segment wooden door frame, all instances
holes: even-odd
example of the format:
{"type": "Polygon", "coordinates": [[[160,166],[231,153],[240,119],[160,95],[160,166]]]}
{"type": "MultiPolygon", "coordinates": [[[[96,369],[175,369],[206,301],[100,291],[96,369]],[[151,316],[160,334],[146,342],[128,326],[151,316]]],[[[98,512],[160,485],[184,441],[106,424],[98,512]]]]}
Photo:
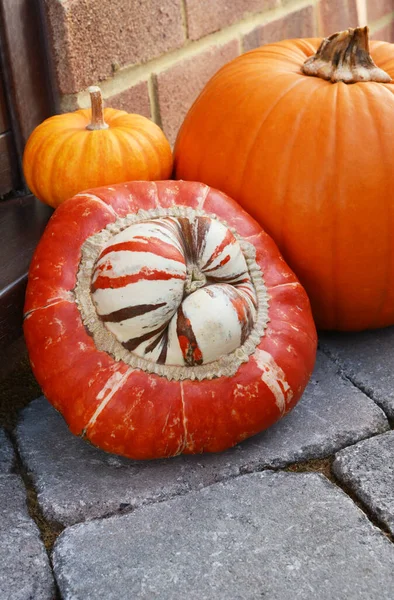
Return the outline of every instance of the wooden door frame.
{"type": "Polygon", "coordinates": [[[24,147],[28,137],[33,129],[46,118],[55,113],[54,85],[52,79],[41,0],[0,0],[0,59],[6,91],[6,98],[16,149],[21,182],[23,182],[21,162],[24,147]]]}
{"type": "Polygon", "coordinates": [[[6,101],[16,150],[20,179],[18,192],[13,199],[3,200],[0,204],[0,238],[2,242],[0,268],[0,354],[15,340],[22,335],[23,304],[29,265],[33,253],[52,211],[49,207],[41,203],[28,192],[22,173],[22,162],[23,150],[28,137],[34,128],[46,118],[56,113],[53,91],[54,87],[51,77],[50,63],[40,0],[0,0],[0,64],[5,85],[6,101]]]}

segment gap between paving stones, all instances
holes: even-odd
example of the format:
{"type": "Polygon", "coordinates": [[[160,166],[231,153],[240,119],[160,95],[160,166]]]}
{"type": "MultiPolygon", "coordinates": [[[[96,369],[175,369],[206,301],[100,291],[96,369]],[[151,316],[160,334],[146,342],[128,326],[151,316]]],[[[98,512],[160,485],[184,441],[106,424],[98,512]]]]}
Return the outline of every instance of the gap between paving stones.
{"type": "Polygon", "coordinates": [[[13,447],[14,455],[14,462],[9,472],[20,477],[26,490],[26,503],[29,516],[35,523],[39,530],[41,539],[48,557],[49,563],[53,576],[55,589],[55,593],[52,600],[62,600],[53,568],[52,551],[56,539],[65,528],[64,526],[58,523],[48,521],[43,514],[37,498],[37,493],[29,475],[22,462],[13,432],[7,431],[7,435],[13,447]]]}
{"type": "MultiPolygon", "coordinates": [[[[43,514],[37,498],[37,493],[33,483],[18,453],[17,456],[18,469],[14,472],[20,475],[26,488],[29,513],[39,528],[44,545],[49,555],[58,536],[66,529],[86,522],[106,520],[116,516],[123,516],[145,507],[170,501],[176,498],[186,497],[188,494],[208,488],[219,483],[225,483],[253,473],[270,472],[315,473],[323,474],[328,479],[348,495],[353,501],[366,515],[371,522],[377,527],[394,543],[394,537],[386,529],[384,524],[379,522],[369,509],[355,494],[355,493],[339,480],[332,471],[332,466],[336,453],[321,458],[291,463],[280,467],[247,468],[241,467],[239,473],[228,475],[201,486],[197,490],[193,488],[166,496],[137,506],[132,506],[128,504],[121,505],[118,509],[113,510],[96,517],[78,520],[70,526],[48,520],[43,514]]],[[[376,437],[383,434],[377,433],[369,436],[361,441],[376,437]]],[[[358,441],[341,449],[349,448],[360,442],[358,441]]],[[[14,449],[15,444],[13,439],[14,449]]]]}
{"type": "MultiPolygon", "coordinates": [[[[277,472],[285,471],[298,473],[310,472],[321,473],[338,487],[343,490],[366,515],[371,522],[393,541],[389,532],[385,530],[385,525],[379,522],[370,511],[368,507],[363,505],[356,495],[332,474],[331,466],[336,453],[319,458],[294,462],[277,467],[273,466],[249,468],[241,466],[239,472],[218,478],[206,485],[202,486],[198,489],[206,489],[216,484],[232,480],[249,474],[266,471],[277,472]]],[[[54,543],[62,531],[68,527],[60,523],[48,519],[44,516],[37,498],[37,492],[33,482],[20,456],[16,440],[13,433],[8,432],[12,442],[16,460],[14,472],[20,475],[26,488],[27,502],[29,513],[39,528],[44,545],[49,556],[50,556],[54,543]]],[[[132,506],[128,504],[121,505],[119,508],[87,520],[99,520],[132,513],[139,508],[153,504],[159,504],[177,497],[183,497],[196,490],[192,488],[177,493],[144,503],[139,506],[132,506]]],[[[367,436],[364,440],[380,436],[381,431],[367,436]]],[[[86,519],[75,521],[75,525],[86,522],[86,519]]],[[[342,449],[356,445],[360,440],[353,444],[349,444],[342,449]]],[[[348,378],[342,377],[356,387],[348,378]]]]}
{"type": "MultiPolygon", "coordinates": [[[[110,519],[115,516],[122,516],[133,513],[144,507],[164,503],[174,499],[188,496],[188,494],[207,489],[219,483],[225,483],[255,473],[270,472],[281,473],[279,472],[304,473],[319,473],[323,475],[337,487],[343,491],[366,516],[371,523],[376,527],[394,544],[394,537],[387,528],[385,524],[379,521],[369,508],[368,506],[364,504],[352,490],[336,477],[332,470],[332,464],[335,458],[335,454],[326,457],[293,463],[282,467],[268,467],[260,469],[243,469],[238,473],[210,483],[202,487],[197,490],[193,489],[154,501],[134,507],[127,507],[109,512],[99,517],[95,517],[88,520],[81,520],[70,526],[65,526],[57,524],[59,528],[58,532],[53,534],[53,540],[49,549],[52,550],[54,543],[61,532],[69,527],[73,527],[82,523],[105,520],[110,519]]],[[[48,522],[42,515],[40,510],[41,519],[48,528],[48,522]]],[[[369,439],[382,434],[375,434],[363,439],[369,439]]],[[[356,445],[359,441],[354,444],[349,444],[346,448],[356,445]]],[[[37,524],[40,529],[40,523],[37,524]]]]}
{"type": "MultiPolygon", "coordinates": [[[[240,473],[213,482],[199,489],[207,489],[214,485],[237,479],[249,474],[267,471],[272,472],[313,473],[319,473],[323,475],[337,487],[343,491],[366,516],[371,523],[380,530],[394,544],[394,537],[388,530],[384,523],[380,522],[366,505],[358,498],[356,494],[337,478],[332,471],[332,464],[335,458],[335,454],[323,458],[297,462],[278,468],[273,467],[253,470],[242,469],[240,473]]],[[[12,438],[16,459],[14,472],[21,477],[26,489],[26,498],[29,514],[36,524],[40,531],[42,539],[50,561],[50,565],[53,571],[52,550],[57,538],[67,527],[62,524],[48,521],[43,515],[37,499],[37,493],[31,480],[21,460],[14,440],[12,438]]],[[[115,516],[121,516],[132,513],[139,509],[152,504],[160,504],[175,498],[186,496],[190,493],[197,491],[192,489],[183,493],[175,494],[169,498],[165,497],[157,501],[136,507],[126,507],[112,511],[88,521],[99,521],[109,519],[115,516]]],[[[53,600],[62,600],[56,582],[56,595],[53,600]]],[[[364,439],[369,439],[381,434],[375,434],[364,439]]],[[[76,525],[86,522],[86,520],[80,520],[76,525]]],[[[357,442],[346,447],[354,446],[357,442]]]]}
{"type": "MultiPolygon", "coordinates": [[[[323,353],[329,360],[331,360],[336,367],[338,371],[338,373],[342,378],[350,383],[359,390],[378,406],[384,413],[389,423],[391,429],[394,429],[394,418],[390,417],[385,410],[383,406],[378,402],[374,396],[373,391],[368,387],[359,382],[355,381],[353,377],[347,373],[345,369],[342,366],[340,361],[335,356],[328,347],[319,343],[318,346],[319,351],[323,353]]],[[[376,435],[374,434],[368,437],[373,437],[376,435]]],[[[349,446],[354,445],[350,444],[349,446]]]]}
{"type": "MultiPolygon", "coordinates": [[[[371,523],[376,527],[394,544],[394,535],[392,535],[387,526],[376,517],[368,506],[345,484],[337,478],[332,469],[332,465],[335,457],[335,454],[326,458],[307,461],[293,464],[278,470],[272,469],[270,470],[297,473],[320,473],[322,474],[337,487],[343,491],[366,516],[371,523]]],[[[365,439],[369,439],[377,436],[373,435],[365,439]]],[[[355,445],[360,442],[356,442],[356,444],[352,444],[347,447],[355,445]]]]}

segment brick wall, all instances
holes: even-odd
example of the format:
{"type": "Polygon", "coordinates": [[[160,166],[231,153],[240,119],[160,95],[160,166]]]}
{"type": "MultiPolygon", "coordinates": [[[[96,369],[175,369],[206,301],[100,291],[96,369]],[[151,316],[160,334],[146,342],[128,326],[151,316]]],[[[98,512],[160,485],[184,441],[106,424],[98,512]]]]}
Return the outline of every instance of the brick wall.
{"type": "Polygon", "coordinates": [[[60,112],[88,106],[87,86],[98,83],[102,89],[106,105],[146,115],[161,125],[168,137],[173,142],[184,115],[207,80],[224,64],[241,53],[266,43],[286,38],[324,36],[348,27],[369,24],[373,38],[394,41],[394,0],[42,0],[46,10],[49,43],[58,90],[58,104],[60,112]]]}

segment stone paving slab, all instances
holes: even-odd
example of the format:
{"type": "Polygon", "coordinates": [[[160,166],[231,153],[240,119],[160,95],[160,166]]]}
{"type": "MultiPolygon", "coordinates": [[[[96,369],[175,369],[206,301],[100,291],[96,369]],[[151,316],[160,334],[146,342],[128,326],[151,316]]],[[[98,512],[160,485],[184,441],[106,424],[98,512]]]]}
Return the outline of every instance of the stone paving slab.
{"type": "Polygon", "coordinates": [[[47,555],[37,527],[29,515],[26,506],[26,491],[21,479],[15,475],[0,475],[0,600],[52,600],[54,596],[54,582],[47,555]]]}
{"type": "Polygon", "coordinates": [[[354,383],[366,392],[385,412],[390,419],[394,419],[394,327],[379,330],[348,334],[324,334],[319,337],[319,346],[332,357],[354,383]]]}
{"type": "Polygon", "coordinates": [[[177,598],[196,600],[253,600],[260,598],[280,600],[371,600],[392,600],[394,596],[394,546],[344,493],[320,474],[271,473],[267,471],[237,478],[176,499],[138,509],[131,514],[80,524],[65,530],[57,540],[53,554],[55,575],[64,600],[111,600],[148,599],[173,600],[177,598]]]}
{"type": "Polygon", "coordinates": [[[388,423],[382,411],[368,398],[353,385],[336,374],[336,368],[332,361],[320,353],[313,377],[300,403],[290,414],[269,430],[224,453],[215,455],[183,456],[173,459],[145,462],[132,461],[97,450],[69,432],[62,418],[45,399],[36,400],[26,408],[17,429],[18,444],[22,459],[33,480],[43,512],[47,518],[67,525],[162,500],[244,473],[268,467],[281,467],[292,462],[323,457],[359,440],[388,429],[388,423]]]}
{"type": "Polygon", "coordinates": [[[5,433],[3,429],[0,428],[0,474],[5,473],[9,473],[12,468],[14,460],[14,454],[13,449],[11,443],[5,433]]]}
{"type": "Polygon", "coordinates": [[[337,454],[333,463],[333,470],[338,479],[354,492],[379,520],[385,524],[394,535],[394,431],[363,441],[351,447],[344,449],[337,454]]]}

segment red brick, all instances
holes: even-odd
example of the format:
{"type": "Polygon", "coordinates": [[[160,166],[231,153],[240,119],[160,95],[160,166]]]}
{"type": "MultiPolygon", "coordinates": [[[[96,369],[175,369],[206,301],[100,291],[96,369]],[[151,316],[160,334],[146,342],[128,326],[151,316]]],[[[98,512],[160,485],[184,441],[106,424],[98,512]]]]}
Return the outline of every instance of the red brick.
{"type": "Polygon", "coordinates": [[[160,113],[163,129],[170,141],[174,142],[179,128],[187,111],[205,84],[216,72],[222,66],[234,58],[239,54],[239,45],[237,40],[233,40],[222,46],[214,46],[198,55],[184,59],[180,62],[155,76],[160,113]]]}
{"type": "Polygon", "coordinates": [[[357,6],[357,0],[321,0],[319,6],[319,35],[326,37],[332,34],[349,28],[350,27],[357,27],[359,24],[359,20],[357,6]]]}
{"type": "Polygon", "coordinates": [[[394,0],[367,0],[367,15],[368,23],[372,23],[373,21],[377,20],[394,11],[394,0]]]}
{"type": "Polygon", "coordinates": [[[68,94],[80,91],[93,83],[110,77],[118,66],[141,63],[174,49],[182,46],[186,36],[182,19],[181,0],[44,0],[48,24],[49,38],[59,90],[61,94],[68,94]]]}
{"type": "Polygon", "coordinates": [[[151,118],[151,112],[148,88],[147,82],[145,81],[127,89],[122,92],[111,97],[105,100],[105,106],[124,110],[130,113],[136,113],[151,118]]]}
{"type": "Polygon", "coordinates": [[[281,0],[185,0],[188,32],[188,37],[194,41],[208,34],[226,27],[248,15],[265,11],[272,8],[279,6],[281,0]]]}
{"type": "Polygon", "coordinates": [[[286,39],[310,37],[313,37],[315,33],[314,20],[314,12],[313,7],[307,7],[296,12],[258,27],[244,37],[244,47],[245,51],[252,49],[265,44],[286,39]]]}
{"type": "Polygon", "coordinates": [[[377,31],[372,35],[371,34],[371,39],[381,41],[385,41],[393,43],[394,41],[394,22],[391,23],[383,27],[377,31]]]}

